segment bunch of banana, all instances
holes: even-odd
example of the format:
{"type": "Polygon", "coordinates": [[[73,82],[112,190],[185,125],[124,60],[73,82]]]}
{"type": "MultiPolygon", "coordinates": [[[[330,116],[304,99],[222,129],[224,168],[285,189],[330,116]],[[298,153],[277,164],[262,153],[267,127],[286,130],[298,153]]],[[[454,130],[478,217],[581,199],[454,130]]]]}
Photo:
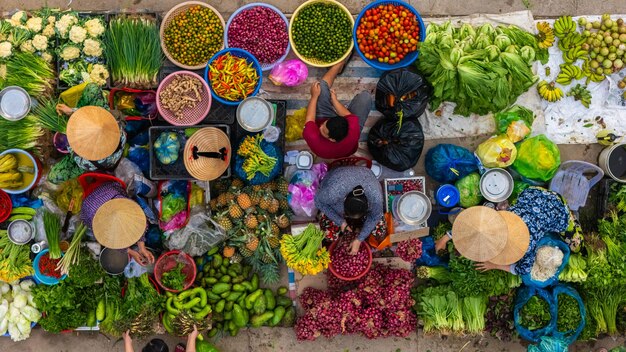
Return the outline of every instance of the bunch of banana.
{"type": "Polygon", "coordinates": [[[539,48],[547,48],[551,47],[554,43],[555,39],[554,31],[547,22],[537,22],[536,26],[538,33],[536,36],[538,43],[539,48]]]}
{"type": "Polygon", "coordinates": [[[554,82],[549,83],[543,80],[538,83],[537,88],[540,96],[545,100],[551,102],[555,102],[559,100],[563,97],[563,93],[561,89],[555,86],[554,82]]]}
{"type": "Polygon", "coordinates": [[[574,46],[567,50],[568,51],[563,51],[563,55],[562,56],[565,62],[568,63],[573,63],[580,59],[582,59],[587,58],[589,54],[588,51],[583,49],[582,46],[574,46]]]}
{"type": "Polygon", "coordinates": [[[587,77],[586,83],[584,84],[589,84],[589,82],[602,82],[606,77],[603,73],[599,73],[599,71],[595,70],[589,66],[589,62],[588,60],[584,60],[582,66],[583,73],[585,77],[587,77]]]}
{"type": "Polygon", "coordinates": [[[556,82],[563,85],[570,85],[571,81],[576,79],[580,79],[584,77],[583,71],[580,67],[570,64],[560,64],[560,72],[557,77],[556,82]]]}
{"type": "Polygon", "coordinates": [[[564,53],[569,51],[574,48],[578,50],[577,51],[581,49],[586,40],[581,34],[577,32],[573,32],[568,34],[559,40],[558,46],[564,53]]]}
{"type": "Polygon", "coordinates": [[[577,27],[576,23],[573,20],[571,16],[561,16],[555,21],[554,26],[554,32],[557,38],[561,39],[568,35],[568,34],[576,31],[577,27]]]}
{"type": "Polygon", "coordinates": [[[17,158],[12,154],[6,154],[1,157],[0,158],[0,173],[8,172],[17,169],[18,165],[17,158]]]}
{"type": "Polygon", "coordinates": [[[589,108],[590,102],[591,104],[591,99],[592,97],[590,92],[587,88],[586,86],[582,86],[581,84],[577,84],[575,87],[571,88],[571,89],[567,94],[567,96],[572,96],[576,100],[581,102],[584,107],[589,108]]]}

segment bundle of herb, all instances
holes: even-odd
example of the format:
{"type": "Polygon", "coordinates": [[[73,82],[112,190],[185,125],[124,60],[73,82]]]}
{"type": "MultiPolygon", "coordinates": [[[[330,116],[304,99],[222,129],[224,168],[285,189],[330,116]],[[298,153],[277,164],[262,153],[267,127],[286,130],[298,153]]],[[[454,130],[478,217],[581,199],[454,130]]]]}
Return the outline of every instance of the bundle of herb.
{"type": "Polygon", "coordinates": [[[56,108],[57,102],[51,99],[47,99],[43,98],[45,99],[40,100],[38,105],[33,109],[33,114],[37,119],[40,125],[53,132],[65,133],[68,120],[67,118],[57,113],[56,108]]]}
{"type": "Polygon", "coordinates": [[[164,286],[168,288],[176,291],[180,291],[184,289],[184,285],[186,280],[186,275],[182,272],[185,266],[183,263],[179,263],[171,270],[163,273],[161,280],[161,282],[164,286]]]}
{"type": "Polygon", "coordinates": [[[6,71],[4,75],[0,75],[0,89],[10,86],[18,86],[27,91],[29,95],[36,97],[45,97],[50,96],[53,91],[53,84],[55,77],[52,67],[40,57],[28,52],[20,52],[13,55],[6,63],[6,71]]]}
{"type": "Polygon", "coordinates": [[[558,303],[557,326],[557,331],[564,333],[575,330],[579,325],[581,321],[580,309],[578,303],[571,295],[565,294],[559,294],[557,297],[558,303]]]}
{"type": "Polygon", "coordinates": [[[44,132],[38,123],[36,118],[31,115],[29,115],[22,119],[17,121],[11,121],[4,119],[0,119],[0,150],[4,150],[14,148],[33,151],[39,154],[40,146],[38,143],[38,139],[44,135],[44,132]]]}
{"type": "Polygon", "coordinates": [[[519,315],[519,324],[525,327],[530,331],[542,328],[548,325],[551,319],[548,303],[543,298],[536,296],[532,296],[522,308],[519,315]]]}
{"type": "Polygon", "coordinates": [[[61,225],[59,217],[47,210],[43,213],[43,221],[47,240],[49,249],[49,255],[51,259],[57,259],[61,257],[61,251],[59,245],[59,240],[61,229],[61,225]]]}

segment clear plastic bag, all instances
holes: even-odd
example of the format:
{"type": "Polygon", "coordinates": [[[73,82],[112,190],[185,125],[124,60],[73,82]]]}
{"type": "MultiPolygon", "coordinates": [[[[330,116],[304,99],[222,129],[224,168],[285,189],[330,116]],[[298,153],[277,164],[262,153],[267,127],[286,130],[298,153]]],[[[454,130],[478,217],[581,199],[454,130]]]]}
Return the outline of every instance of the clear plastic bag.
{"type": "Polygon", "coordinates": [[[297,59],[293,59],[291,60],[283,61],[274,67],[269,74],[269,78],[275,85],[280,86],[294,87],[303,83],[308,76],[308,68],[303,62],[297,59]]]}
{"type": "Polygon", "coordinates": [[[188,223],[185,227],[171,233],[165,245],[170,249],[178,249],[187,253],[192,256],[199,256],[205,254],[208,250],[226,239],[226,232],[221,228],[212,220],[203,207],[194,207],[188,223]]]}

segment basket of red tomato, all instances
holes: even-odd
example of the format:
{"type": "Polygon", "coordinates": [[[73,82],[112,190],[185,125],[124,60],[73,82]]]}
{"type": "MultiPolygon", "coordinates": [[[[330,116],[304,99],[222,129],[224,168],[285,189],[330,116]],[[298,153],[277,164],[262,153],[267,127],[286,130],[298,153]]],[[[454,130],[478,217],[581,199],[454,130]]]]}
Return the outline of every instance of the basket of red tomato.
{"type": "Polygon", "coordinates": [[[368,5],[359,13],[353,31],[353,36],[355,43],[355,47],[360,57],[372,67],[383,70],[390,70],[407,66],[411,64],[417,59],[419,52],[419,43],[425,39],[425,27],[422,19],[417,10],[407,3],[402,1],[382,1],[374,1],[368,5]]]}

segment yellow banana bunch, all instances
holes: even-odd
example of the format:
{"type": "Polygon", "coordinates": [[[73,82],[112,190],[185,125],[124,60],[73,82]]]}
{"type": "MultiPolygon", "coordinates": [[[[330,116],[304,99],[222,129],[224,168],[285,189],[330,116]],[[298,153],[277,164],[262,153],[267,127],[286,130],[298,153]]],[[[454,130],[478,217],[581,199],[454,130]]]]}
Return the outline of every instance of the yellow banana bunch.
{"type": "Polygon", "coordinates": [[[558,46],[563,52],[566,52],[573,48],[577,48],[579,49],[586,40],[579,32],[568,33],[565,37],[559,39],[558,46]]]}
{"type": "Polygon", "coordinates": [[[583,71],[580,67],[570,64],[562,64],[560,66],[561,70],[557,77],[556,82],[563,85],[570,85],[571,81],[576,79],[580,79],[584,76],[583,71]]]}
{"type": "Polygon", "coordinates": [[[538,42],[538,46],[541,48],[547,48],[551,47],[554,43],[555,39],[554,31],[547,22],[539,22],[535,25],[539,33],[536,35],[538,42]]]}
{"type": "Polygon", "coordinates": [[[8,172],[17,168],[19,166],[18,165],[16,157],[12,154],[6,154],[1,157],[0,158],[0,172],[8,172]]]}
{"type": "Polygon", "coordinates": [[[559,100],[563,97],[563,93],[561,89],[557,87],[555,87],[554,82],[549,83],[543,80],[538,83],[537,88],[539,95],[545,100],[551,102],[555,102],[559,100]]]}
{"type": "Polygon", "coordinates": [[[592,97],[590,92],[587,88],[586,86],[582,86],[581,84],[577,84],[575,87],[571,88],[571,89],[567,94],[567,96],[572,96],[576,100],[581,102],[584,107],[589,108],[589,106],[591,102],[592,97]]]}
{"type": "Polygon", "coordinates": [[[573,20],[571,16],[561,16],[555,21],[554,26],[554,32],[556,36],[560,39],[564,38],[564,37],[573,32],[576,31],[577,27],[576,23],[573,20]]]}

